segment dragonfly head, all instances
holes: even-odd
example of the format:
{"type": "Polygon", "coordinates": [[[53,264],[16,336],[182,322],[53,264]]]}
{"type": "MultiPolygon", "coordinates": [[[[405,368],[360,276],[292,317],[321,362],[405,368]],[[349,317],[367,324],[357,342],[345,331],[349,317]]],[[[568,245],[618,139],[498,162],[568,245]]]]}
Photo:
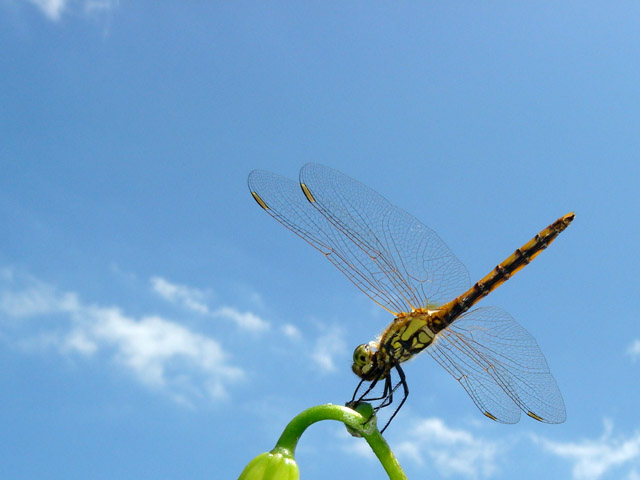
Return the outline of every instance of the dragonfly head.
{"type": "Polygon", "coordinates": [[[353,357],[352,371],[359,377],[363,379],[368,380],[370,376],[373,377],[375,363],[374,359],[375,353],[372,349],[370,344],[361,344],[354,350],[353,357]]]}

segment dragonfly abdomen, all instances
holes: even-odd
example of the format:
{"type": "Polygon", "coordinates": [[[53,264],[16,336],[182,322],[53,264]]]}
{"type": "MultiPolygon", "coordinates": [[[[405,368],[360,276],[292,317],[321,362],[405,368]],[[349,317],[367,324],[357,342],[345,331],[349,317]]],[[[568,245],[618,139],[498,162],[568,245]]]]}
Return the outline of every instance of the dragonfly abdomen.
{"type": "Polygon", "coordinates": [[[561,232],[565,230],[574,218],[573,212],[560,218],[537,234],[530,241],[526,243],[496,267],[467,291],[442,307],[444,325],[448,325],[481,299],[499,286],[527,265],[553,241],[561,232]]]}

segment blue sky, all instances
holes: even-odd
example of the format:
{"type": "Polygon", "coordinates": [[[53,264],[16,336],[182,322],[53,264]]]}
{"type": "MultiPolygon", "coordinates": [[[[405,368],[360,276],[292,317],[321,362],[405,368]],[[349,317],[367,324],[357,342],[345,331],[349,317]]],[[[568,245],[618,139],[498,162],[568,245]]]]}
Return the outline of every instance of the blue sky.
{"type": "MultiPolygon", "coordinates": [[[[538,340],[565,399],[567,422],[549,426],[524,418],[516,425],[499,425],[483,417],[457,383],[426,354],[405,366],[412,395],[385,435],[410,478],[504,479],[509,478],[636,479],[640,477],[640,415],[639,411],[640,325],[637,320],[640,152],[640,7],[630,2],[527,2],[390,4],[385,2],[124,2],[104,0],[0,0],[0,346],[0,461],[4,478],[234,479],[255,454],[271,449],[285,424],[302,409],[322,403],[344,403],[358,382],[350,369],[352,348],[377,336],[391,319],[314,250],[259,210],[245,184],[251,169],[267,169],[295,179],[304,162],[326,163],[365,183],[436,230],[476,280],[559,216],[575,210],[575,222],[532,264],[482,302],[507,309],[538,340]]],[[[349,437],[340,425],[327,422],[312,427],[300,440],[297,456],[303,479],[385,477],[360,440],[349,437]]]]}

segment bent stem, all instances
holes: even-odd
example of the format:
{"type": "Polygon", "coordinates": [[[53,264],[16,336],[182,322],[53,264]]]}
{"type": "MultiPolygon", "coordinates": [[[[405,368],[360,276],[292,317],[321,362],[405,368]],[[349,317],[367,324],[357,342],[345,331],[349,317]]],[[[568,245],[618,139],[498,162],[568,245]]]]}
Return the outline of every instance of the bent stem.
{"type": "Polygon", "coordinates": [[[362,404],[356,407],[358,411],[339,405],[326,404],[312,407],[302,412],[291,420],[280,437],[272,453],[281,453],[287,456],[293,457],[296,446],[303,432],[312,424],[322,420],[334,420],[343,422],[354,436],[363,436],[381,463],[391,480],[407,480],[406,476],[386,441],[378,430],[376,425],[375,418],[370,418],[373,413],[373,408],[368,404],[362,404]]]}

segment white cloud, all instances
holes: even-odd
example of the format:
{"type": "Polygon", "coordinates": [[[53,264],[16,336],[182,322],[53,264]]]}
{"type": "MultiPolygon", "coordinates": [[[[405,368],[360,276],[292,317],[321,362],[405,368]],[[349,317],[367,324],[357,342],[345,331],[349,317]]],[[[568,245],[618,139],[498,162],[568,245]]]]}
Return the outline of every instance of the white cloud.
{"type": "Polygon", "coordinates": [[[28,0],[37,6],[42,12],[46,16],[51,20],[56,21],[60,19],[62,13],[67,6],[68,2],[67,0],[28,0]]]}
{"type": "Polygon", "coordinates": [[[286,324],[281,327],[281,329],[284,335],[292,340],[298,340],[302,338],[302,335],[299,329],[293,325],[289,324],[286,324]]]}
{"type": "Polygon", "coordinates": [[[111,10],[112,9],[119,4],[119,0],[84,0],[83,4],[84,6],[84,11],[89,14],[100,13],[111,10]]]}
{"type": "Polygon", "coordinates": [[[190,384],[200,380],[204,381],[206,390],[214,397],[224,396],[226,383],[240,377],[242,373],[239,368],[226,365],[226,355],[218,342],[203,335],[192,332],[183,326],[156,316],[142,318],[138,320],[125,316],[117,309],[91,308],[86,311],[90,320],[71,333],[76,336],[85,335],[88,343],[92,342],[113,349],[116,360],[132,372],[143,382],[152,386],[167,387],[171,390],[181,390],[180,383],[192,390],[195,385],[190,384]],[[184,374],[194,377],[192,381],[186,381],[184,374]]]}
{"type": "Polygon", "coordinates": [[[595,480],[600,478],[609,470],[626,464],[632,467],[627,478],[631,479],[638,476],[636,469],[640,464],[640,432],[626,438],[622,437],[612,438],[611,434],[613,429],[612,422],[604,420],[604,434],[598,440],[583,440],[579,442],[556,442],[537,437],[533,437],[544,449],[559,457],[573,461],[572,478],[576,480],[595,480]]]}
{"type": "Polygon", "coordinates": [[[376,457],[372,449],[366,441],[362,440],[355,440],[353,436],[348,432],[344,425],[341,424],[334,427],[334,436],[340,444],[340,447],[342,451],[351,455],[355,455],[370,461],[375,461],[376,457]]]}
{"type": "Polygon", "coordinates": [[[84,332],[78,329],[75,330],[71,331],[66,335],[62,344],[63,348],[70,351],[75,351],[87,355],[91,355],[97,352],[100,346],[88,335],[84,332]]]}
{"type": "Polygon", "coordinates": [[[325,372],[331,372],[336,370],[334,359],[335,356],[342,355],[346,352],[346,343],[343,338],[343,332],[339,329],[334,327],[328,329],[325,333],[319,336],[314,346],[312,353],[312,358],[319,367],[325,372]]]}
{"type": "Polygon", "coordinates": [[[198,313],[205,314],[209,313],[209,309],[204,301],[207,295],[201,290],[181,285],[175,284],[161,277],[152,277],[150,280],[153,291],[166,300],[172,303],[180,305],[187,309],[198,313]]]}
{"type": "Polygon", "coordinates": [[[256,315],[250,312],[241,312],[231,307],[222,307],[212,313],[213,316],[222,317],[233,321],[240,329],[255,332],[260,332],[268,330],[270,326],[269,323],[263,320],[256,315]]]}
{"type": "Polygon", "coordinates": [[[243,370],[230,364],[225,352],[216,340],[158,316],[146,316],[135,318],[124,314],[119,308],[90,305],[81,302],[75,293],[61,293],[51,286],[26,275],[3,275],[0,285],[0,313],[10,318],[25,321],[31,318],[37,319],[39,323],[31,322],[31,330],[15,342],[33,348],[38,345],[49,348],[53,347],[66,354],[103,355],[122,367],[145,385],[165,390],[182,403],[190,403],[190,399],[207,398],[218,399],[226,395],[228,384],[243,377],[243,370]],[[58,315],[55,326],[41,321],[44,317],[58,315]]]}
{"type": "MultiPolygon", "coordinates": [[[[0,310],[12,317],[27,317],[54,312],[67,312],[72,311],[78,307],[78,300],[75,294],[71,293],[60,295],[50,286],[30,277],[24,277],[30,285],[18,292],[4,290],[0,292],[0,310]]],[[[10,274],[3,275],[3,279],[11,281],[15,279],[12,271],[10,274]]],[[[4,272],[9,272],[6,268],[4,272]]]]}
{"type": "Polygon", "coordinates": [[[108,12],[118,6],[119,0],[27,0],[31,3],[38,7],[45,16],[52,21],[59,21],[65,13],[76,7],[80,10],[89,15],[108,12]]]}
{"type": "Polygon", "coordinates": [[[398,444],[395,449],[398,455],[412,460],[422,466],[426,458],[444,476],[463,476],[469,478],[488,478],[496,472],[496,456],[500,450],[497,443],[476,437],[466,430],[449,428],[440,418],[427,418],[416,422],[414,426],[406,435],[406,439],[398,444]]]}
{"type": "Polygon", "coordinates": [[[632,360],[636,361],[636,360],[640,358],[640,340],[636,339],[628,348],[627,350],[627,354],[631,356],[632,360]]]}
{"type": "MultiPolygon", "coordinates": [[[[354,441],[353,437],[349,436],[348,438],[348,442],[344,443],[343,449],[345,452],[365,458],[369,460],[373,460],[376,458],[373,451],[367,442],[363,441],[354,441]]],[[[342,430],[346,430],[344,427],[342,430]]]]}
{"type": "Polygon", "coordinates": [[[253,332],[262,332],[268,330],[271,325],[252,312],[242,312],[232,307],[224,306],[219,308],[214,311],[207,305],[206,300],[209,294],[202,290],[195,288],[173,283],[161,277],[152,277],[150,280],[153,291],[166,300],[174,304],[179,305],[189,311],[200,314],[218,318],[223,318],[232,321],[238,327],[243,330],[247,330],[253,332]]]}

